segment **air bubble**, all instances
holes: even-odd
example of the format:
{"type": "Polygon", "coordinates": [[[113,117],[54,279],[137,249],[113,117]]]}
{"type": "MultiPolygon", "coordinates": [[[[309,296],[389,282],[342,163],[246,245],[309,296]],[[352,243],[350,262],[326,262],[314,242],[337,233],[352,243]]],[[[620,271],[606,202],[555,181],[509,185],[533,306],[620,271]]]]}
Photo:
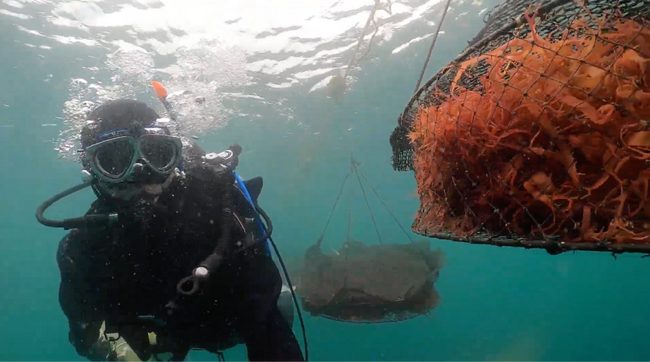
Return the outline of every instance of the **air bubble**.
{"type": "Polygon", "coordinates": [[[248,80],[246,74],[246,60],[243,52],[233,48],[227,48],[216,41],[203,41],[193,46],[178,48],[175,54],[177,59],[173,66],[159,71],[165,75],[157,74],[152,55],[142,48],[132,47],[121,49],[109,55],[104,68],[110,72],[110,78],[91,81],[78,77],[71,80],[69,86],[70,99],[64,103],[63,127],[57,140],[59,158],[79,162],[78,150],[81,130],[86,125],[92,128],[93,124],[86,121],[86,117],[94,108],[107,101],[122,98],[137,99],[140,94],[152,94],[152,99],[148,103],[156,109],[161,116],[168,116],[163,108],[153,96],[150,83],[154,78],[161,81],[170,93],[168,100],[177,116],[177,122],[167,122],[171,132],[182,137],[184,146],[190,144],[189,135],[196,139],[205,132],[217,130],[225,126],[235,113],[224,106],[223,101],[228,95],[226,89],[244,85],[248,80]]]}

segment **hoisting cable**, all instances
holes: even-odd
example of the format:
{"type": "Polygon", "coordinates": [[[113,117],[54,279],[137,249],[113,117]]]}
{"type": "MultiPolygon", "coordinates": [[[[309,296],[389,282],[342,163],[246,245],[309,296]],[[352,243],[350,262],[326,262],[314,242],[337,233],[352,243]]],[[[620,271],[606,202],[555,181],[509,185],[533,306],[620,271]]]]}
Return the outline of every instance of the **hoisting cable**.
{"type": "MultiPolygon", "coordinates": [[[[357,167],[358,163],[352,163],[358,178],[360,175],[366,182],[377,198],[380,202],[386,209],[407,238],[413,245],[414,241],[410,235],[406,231],[402,225],[392,211],[381,197],[373,185],[369,181],[360,169],[357,167]]],[[[418,249],[418,251],[422,257],[426,259],[426,257],[423,251],[418,249]]],[[[360,180],[359,181],[360,186],[363,190],[363,187],[360,180]]],[[[376,225],[375,223],[375,228],[377,228],[376,225]]],[[[364,196],[365,198],[365,191],[364,196]]],[[[380,243],[381,245],[381,238],[380,243]]]]}
{"type": "Polygon", "coordinates": [[[345,70],[343,77],[344,81],[346,79],[352,66],[356,59],[357,54],[359,50],[364,37],[373,17],[377,9],[375,5],[368,18],[361,35],[357,42],[357,44],[345,70]]]}
{"type": "Polygon", "coordinates": [[[414,91],[414,95],[418,90],[419,88],[430,59],[433,50],[438,36],[442,25],[444,21],[447,12],[450,6],[451,0],[447,0],[441,19],[438,25],[431,44],[424,64],[422,69],[416,86],[414,91]]]}
{"type": "Polygon", "coordinates": [[[353,170],[353,171],[356,175],[358,181],[367,207],[373,223],[375,230],[377,234],[379,243],[383,245],[383,244],[379,230],[370,206],[369,203],[365,190],[361,182],[357,168],[358,162],[354,160],[353,156],[351,156],[351,166],[353,170]]]}
{"type": "MultiPolygon", "coordinates": [[[[392,15],[391,9],[392,5],[389,1],[389,8],[388,10],[380,6],[380,0],[375,0],[375,5],[369,16],[355,48],[355,49],[343,75],[343,81],[347,78],[351,68],[355,62],[361,60],[369,51],[364,54],[363,56],[358,59],[356,59],[358,53],[362,42],[370,25],[371,22],[375,23],[376,28],[375,32],[371,38],[370,43],[372,41],[377,32],[378,28],[374,20],[374,16],[378,10],[382,9],[392,15]]],[[[369,43],[369,47],[372,45],[369,43]]]]}
{"type": "Polygon", "coordinates": [[[346,240],[350,240],[351,229],[352,221],[352,210],[353,202],[355,194],[354,193],[354,189],[353,184],[350,188],[350,199],[351,201],[348,208],[348,224],[347,231],[346,240]]]}
{"type": "MultiPolygon", "coordinates": [[[[352,183],[350,187],[350,193],[351,197],[350,202],[348,208],[348,223],[347,230],[346,243],[351,241],[350,236],[351,232],[352,220],[352,209],[354,198],[354,184],[352,183]]],[[[350,249],[346,247],[343,252],[345,253],[344,270],[344,275],[343,286],[347,288],[347,282],[349,274],[348,271],[348,261],[350,249]]],[[[353,172],[352,167],[350,167],[350,173],[353,172]]]]}
{"type": "MultiPolygon", "coordinates": [[[[350,168],[344,179],[329,215],[325,226],[316,244],[320,248],[326,232],[334,213],[343,193],[346,184],[350,175],[354,173],[356,177],[369,213],[380,244],[384,245],[380,233],[369,202],[367,194],[361,180],[363,178],[379,201],[387,210],[393,219],[410,242],[414,243],[412,238],[403,227],[393,212],[379,194],[375,187],[371,184],[367,178],[359,168],[360,163],[354,159],[353,155],[351,152],[350,161],[350,168]]],[[[351,232],[352,218],[352,203],[350,203],[348,210],[348,217],[347,234],[346,239],[349,240],[351,232]]],[[[352,185],[350,190],[351,200],[354,200],[354,185],[352,185]]]]}
{"type": "MultiPolygon", "coordinates": [[[[368,55],[371,50],[372,46],[372,43],[379,29],[379,27],[373,15],[372,19],[372,23],[375,28],[375,30],[372,35],[368,42],[368,48],[364,54],[356,60],[359,62],[368,55]]],[[[379,0],[375,0],[375,6],[378,10],[382,10],[386,11],[389,15],[392,15],[392,4],[390,0],[388,2],[388,7],[379,7],[379,0]]]]}
{"type": "Polygon", "coordinates": [[[316,245],[320,248],[324,235],[331,220],[337,205],[343,192],[346,183],[350,175],[350,171],[349,170],[341,186],[339,193],[337,197],[330,213],[324,229],[323,230],[318,240],[316,245]]]}
{"type": "Polygon", "coordinates": [[[361,171],[357,169],[358,174],[364,179],[371,189],[380,202],[382,203],[402,231],[410,241],[412,243],[414,242],[410,235],[408,234],[402,225],[392,211],[385,202],[380,196],[377,191],[361,171]]]}

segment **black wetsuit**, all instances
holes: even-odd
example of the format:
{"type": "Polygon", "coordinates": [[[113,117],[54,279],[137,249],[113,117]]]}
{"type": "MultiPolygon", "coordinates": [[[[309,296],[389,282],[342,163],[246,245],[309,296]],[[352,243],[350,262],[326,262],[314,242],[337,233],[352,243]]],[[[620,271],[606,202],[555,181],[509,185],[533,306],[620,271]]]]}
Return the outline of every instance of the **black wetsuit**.
{"type": "MultiPolygon", "coordinates": [[[[61,275],[60,304],[69,321],[70,329],[69,339],[80,355],[94,360],[103,357],[89,355],[91,345],[97,341],[101,322],[106,320],[107,332],[118,331],[142,359],[149,356],[146,331],[133,320],[142,315],[163,316],[166,303],[175,298],[177,282],[192,272],[213,250],[220,235],[218,216],[221,212],[218,198],[208,181],[192,177],[192,170],[187,170],[187,178],[177,180],[153,203],[144,201],[135,206],[126,207],[100,199],[94,202],[89,213],[119,212],[128,216],[110,227],[71,231],[60,243],[57,259],[61,275]]],[[[276,304],[281,291],[282,281],[278,270],[264,244],[258,243],[246,249],[235,244],[224,262],[213,275],[203,293],[186,301],[174,317],[166,319],[166,328],[156,330],[159,340],[171,340],[182,356],[190,347],[216,352],[245,342],[250,360],[268,360],[303,361],[303,356],[290,325],[282,316],[276,304]]],[[[237,222],[232,230],[233,240],[245,246],[247,240],[254,240],[258,232],[237,222]]],[[[242,220],[253,211],[233,186],[234,212],[242,220]]],[[[251,187],[251,195],[255,200],[261,190],[261,179],[257,178],[257,187],[251,187]]]]}

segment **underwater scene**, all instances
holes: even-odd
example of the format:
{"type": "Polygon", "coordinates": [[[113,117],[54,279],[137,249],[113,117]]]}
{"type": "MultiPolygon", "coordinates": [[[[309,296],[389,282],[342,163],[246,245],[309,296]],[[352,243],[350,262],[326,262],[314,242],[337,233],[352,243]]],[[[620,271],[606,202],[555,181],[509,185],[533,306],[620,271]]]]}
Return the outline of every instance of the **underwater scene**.
{"type": "Polygon", "coordinates": [[[0,179],[0,288],[0,361],[41,361],[634,361],[650,360],[646,331],[650,318],[641,310],[650,299],[650,146],[650,0],[268,0],[0,0],[0,164],[4,171],[0,179]]]}

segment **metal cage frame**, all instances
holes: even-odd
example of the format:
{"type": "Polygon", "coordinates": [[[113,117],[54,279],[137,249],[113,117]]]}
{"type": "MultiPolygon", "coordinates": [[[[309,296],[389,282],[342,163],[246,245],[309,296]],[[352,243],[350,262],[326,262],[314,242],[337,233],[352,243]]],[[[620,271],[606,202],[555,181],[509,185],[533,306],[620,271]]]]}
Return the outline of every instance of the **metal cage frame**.
{"type": "MultiPolygon", "coordinates": [[[[630,244],[622,243],[613,243],[603,239],[599,242],[568,242],[562,241],[555,237],[531,238],[516,236],[494,236],[485,231],[479,231],[470,236],[463,237],[447,232],[440,232],[431,234],[416,232],[421,235],[432,238],[466,243],[530,249],[543,249],[552,255],[573,251],[588,251],[607,252],[612,254],[635,253],[650,254],[650,242],[630,244]]],[[[426,101],[428,91],[448,72],[465,60],[474,52],[500,37],[511,32],[526,22],[523,13],[510,22],[485,36],[490,24],[488,20],[485,27],[470,41],[470,45],[462,52],[446,67],[437,72],[412,95],[398,119],[398,124],[391,136],[391,144],[396,143],[411,126],[407,117],[426,101]]],[[[408,150],[393,144],[393,150],[392,167],[398,171],[408,171],[413,170],[413,154],[408,150]]],[[[574,2],[573,0],[552,0],[541,5],[538,9],[537,16],[543,16],[566,4],[574,2]]],[[[486,16],[490,16],[494,12],[498,15],[511,1],[507,1],[490,9],[486,16]]]]}

